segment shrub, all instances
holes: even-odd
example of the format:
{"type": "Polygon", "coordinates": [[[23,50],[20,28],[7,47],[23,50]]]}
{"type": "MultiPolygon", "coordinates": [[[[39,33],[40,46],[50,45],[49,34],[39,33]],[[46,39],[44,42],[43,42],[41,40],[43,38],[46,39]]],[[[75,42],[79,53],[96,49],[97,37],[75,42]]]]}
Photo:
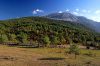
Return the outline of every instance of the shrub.
{"type": "Polygon", "coordinates": [[[75,59],[77,54],[78,56],[80,54],[80,50],[78,45],[74,44],[71,44],[69,50],[70,55],[71,54],[75,54],[75,59]]]}

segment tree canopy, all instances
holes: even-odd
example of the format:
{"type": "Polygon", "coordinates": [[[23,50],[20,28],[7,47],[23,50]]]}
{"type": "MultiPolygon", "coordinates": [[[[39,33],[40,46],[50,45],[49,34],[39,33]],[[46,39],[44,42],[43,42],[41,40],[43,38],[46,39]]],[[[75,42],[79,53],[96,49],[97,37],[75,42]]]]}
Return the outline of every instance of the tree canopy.
{"type": "Polygon", "coordinates": [[[100,44],[100,34],[95,32],[92,30],[79,23],[75,23],[67,21],[55,20],[42,17],[22,17],[24,18],[20,18],[7,20],[0,21],[0,43],[9,42],[13,42],[22,43],[29,44],[31,40],[31,43],[37,42],[43,44],[41,43],[48,44],[56,44],[54,45],[61,44],[69,44],[73,42],[74,43],[78,43],[82,45],[90,45],[94,46],[98,44],[99,46],[100,44]]]}

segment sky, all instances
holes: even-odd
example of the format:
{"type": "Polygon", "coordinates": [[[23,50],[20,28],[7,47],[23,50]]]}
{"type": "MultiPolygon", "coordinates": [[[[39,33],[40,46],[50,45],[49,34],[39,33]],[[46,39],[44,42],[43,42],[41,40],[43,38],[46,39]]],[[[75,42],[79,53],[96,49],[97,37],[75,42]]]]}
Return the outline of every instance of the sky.
{"type": "Polygon", "coordinates": [[[69,12],[78,16],[84,16],[95,21],[96,21],[100,22],[100,0],[0,0],[0,20],[8,19],[13,18],[23,17],[28,16],[34,16],[45,15],[56,12],[60,13],[65,12],[69,12]]]}

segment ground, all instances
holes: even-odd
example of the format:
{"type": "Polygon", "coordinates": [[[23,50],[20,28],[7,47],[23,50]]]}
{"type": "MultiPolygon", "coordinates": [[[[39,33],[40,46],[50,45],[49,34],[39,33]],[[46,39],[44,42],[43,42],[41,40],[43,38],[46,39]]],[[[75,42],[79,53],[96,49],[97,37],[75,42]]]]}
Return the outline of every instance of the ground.
{"type": "Polygon", "coordinates": [[[81,54],[80,56],[79,54],[75,60],[74,55],[67,54],[64,52],[68,51],[68,49],[58,48],[25,48],[13,47],[3,46],[5,45],[0,45],[0,66],[100,66],[100,50],[88,50],[84,49],[83,51],[83,49],[81,50],[81,54]],[[94,56],[89,56],[87,55],[90,51],[93,55],[94,56]]]}

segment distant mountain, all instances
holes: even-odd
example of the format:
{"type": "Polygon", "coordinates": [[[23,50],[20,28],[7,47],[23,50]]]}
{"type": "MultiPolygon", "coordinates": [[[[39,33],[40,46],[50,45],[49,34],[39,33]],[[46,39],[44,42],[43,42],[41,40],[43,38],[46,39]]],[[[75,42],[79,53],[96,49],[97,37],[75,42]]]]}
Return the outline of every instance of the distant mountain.
{"type": "Polygon", "coordinates": [[[77,16],[67,12],[62,12],[64,13],[53,13],[45,16],[48,18],[52,19],[61,20],[68,21],[75,22],[85,25],[85,26],[94,30],[98,32],[100,32],[100,23],[86,18],[82,16],[77,16]]]}
{"type": "Polygon", "coordinates": [[[54,19],[62,20],[66,21],[77,22],[78,20],[77,16],[73,15],[73,14],[65,12],[61,13],[53,13],[46,16],[46,17],[54,19]]]}

